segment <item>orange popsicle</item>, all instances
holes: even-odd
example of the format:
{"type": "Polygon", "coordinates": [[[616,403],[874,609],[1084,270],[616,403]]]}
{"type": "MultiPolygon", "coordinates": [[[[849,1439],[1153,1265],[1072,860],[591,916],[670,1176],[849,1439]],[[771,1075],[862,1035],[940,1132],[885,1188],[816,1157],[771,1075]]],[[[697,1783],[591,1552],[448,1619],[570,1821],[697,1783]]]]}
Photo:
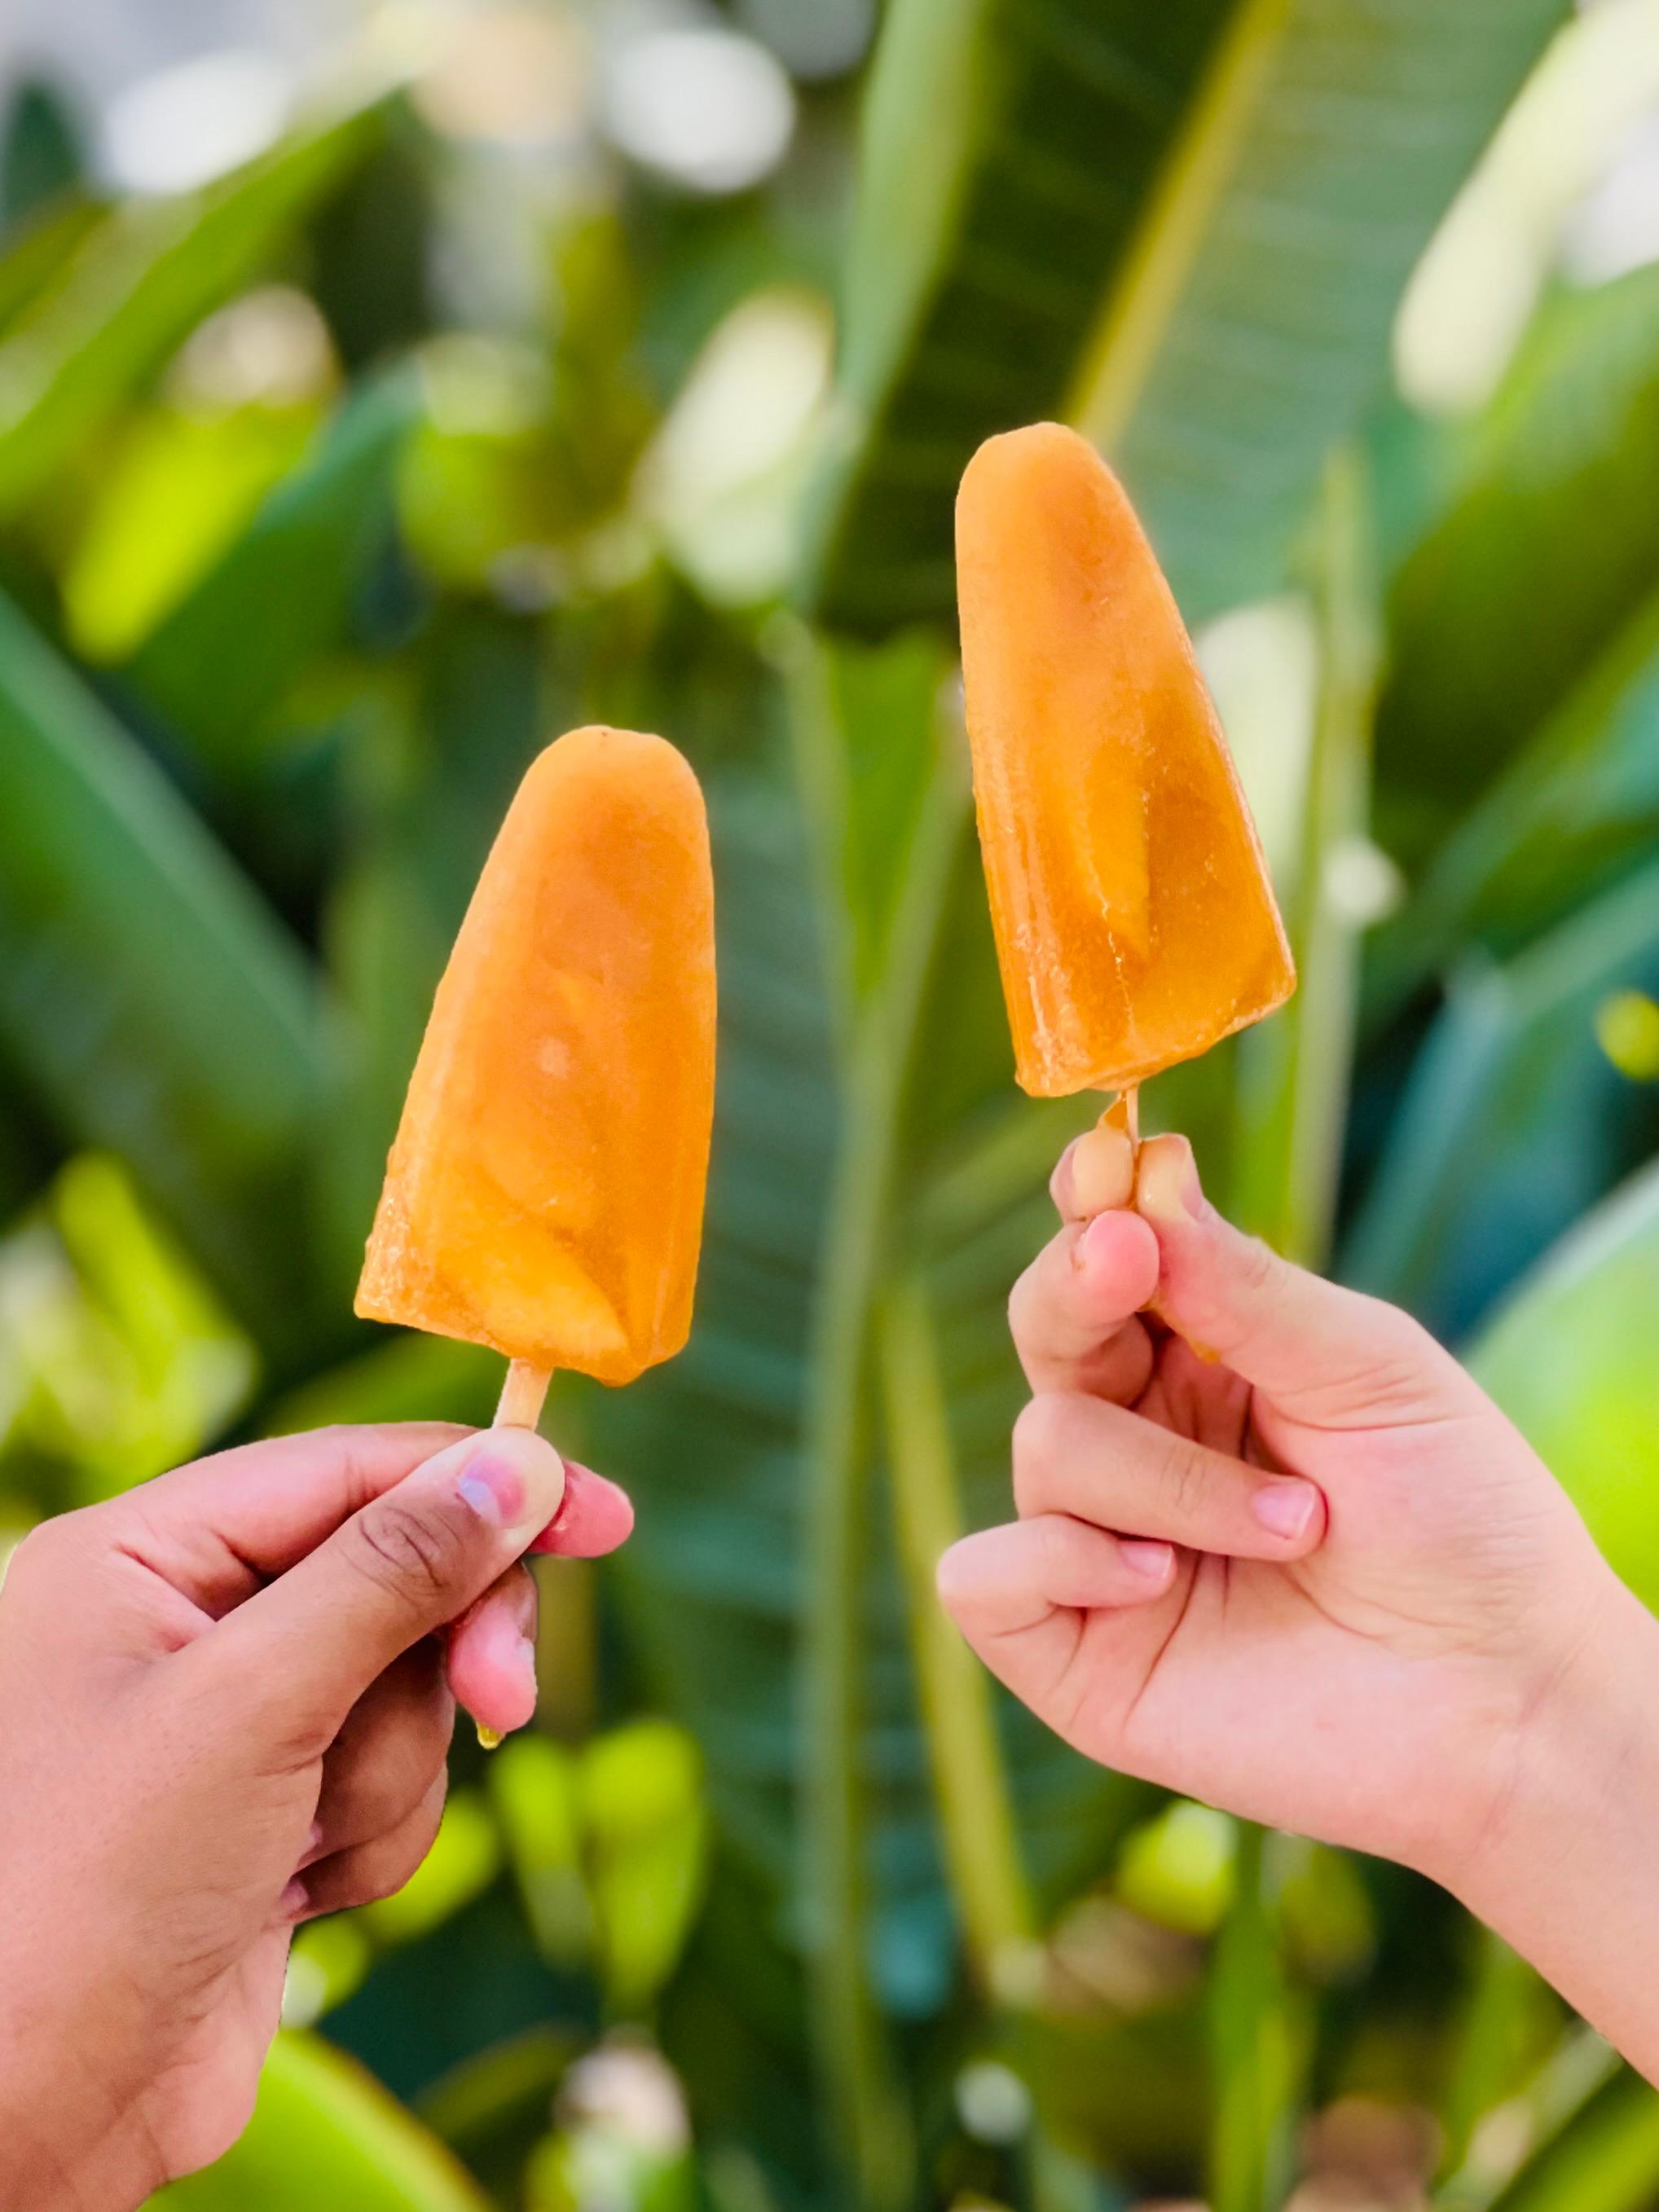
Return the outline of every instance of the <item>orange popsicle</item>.
{"type": "Polygon", "coordinates": [[[1243,794],[1173,598],[1121,484],[1084,438],[1046,422],[988,440],[968,465],[957,504],[957,558],[965,694],[981,847],[1020,1085],[1036,1097],[1129,1087],[1267,1014],[1294,989],[1294,968],[1243,794]]]}
{"type": "Polygon", "coordinates": [[[355,1304],[360,1315],[485,1344],[534,1370],[572,1369],[618,1384],[681,1349],[690,1328],[712,1121],[715,993],[711,866],[703,804],[695,774],[661,738],[602,726],[575,730],[547,748],[527,770],[483,870],[441,983],[406,1098],[355,1304]]]}

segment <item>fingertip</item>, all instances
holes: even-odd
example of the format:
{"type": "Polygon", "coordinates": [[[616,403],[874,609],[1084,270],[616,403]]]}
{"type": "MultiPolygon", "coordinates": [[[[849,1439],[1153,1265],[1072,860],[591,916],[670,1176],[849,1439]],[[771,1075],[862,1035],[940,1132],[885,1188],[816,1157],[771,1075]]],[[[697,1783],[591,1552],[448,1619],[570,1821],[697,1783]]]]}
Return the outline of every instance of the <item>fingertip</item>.
{"type": "Polygon", "coordinates": [[[1136,1182],[1136,1146],[1125,1130],[1103,1121],[1076,1142],[1070,1162],[1070,1194],[1078,1218],[1091,1218],[1132,1204],[1136,1182]]]}
{"type": "Polygon", "coordinates": [[[1138,1213],[1120,1210],[1099,1214],[1088,1223],[1073,1248],[1073,1266],[1091,1307],[1105,1319],[1133,1314],[1148,1303],[1157,1291],[1160,1261],[1156,1232],[1138,1213]]]}
{"type": "Polygon", "coordinates": [[[620,1486],[576,1462],[564,1462],[564,1490],[558,1510],[528,1547],[532,1553],[571,1558],[598,1558],[617,1550],[632,1533],[635,1516],[631,1500],[620,1486]]]}
{"type": "Polygon", "coordinates": [[[1144,1596],[1149,1599],[1162,1594],[1172,1579],[1176,1571],[1176,1549],[1170,1542],[1142,1539],[1121,1539],[1118,1547],[1120,1559],[1135,1581],[1145,1586],[1143,1590],[1132,1592],[1132,1596],[1144,1596]]]}
{"type": "Polygon", "coordinates": [[[492,1595],[456,1626],[449,1639],[447,1668],[449,1684],[457,1703],[471,1714],[479,1727],[503,1735],[526,1725],[533,1716],[538,1698],[534,1642],[513,1597],[492,1595]]]}
{"type": "Polygon", "coordinates": [[[1073,1206],[1072,1175],[1073,1160],[1080,1139],[1073,1139],[1062,1152],[1050,1176],[1048,1188],[1051,1199],[1062,1220],[1068,1223],[1079,1218],[1073,1206]]]}
{"type": "Polygon", "coordinates": [[[1139,1149],[1134,1193],[1134,1206],[1142,1218],[1163,1228],[1182,1228],[1202,1218],[1206,1203],[1190,1141],[1179,1133],[1165,1133],[1147,1139],[1139,1149]]]}

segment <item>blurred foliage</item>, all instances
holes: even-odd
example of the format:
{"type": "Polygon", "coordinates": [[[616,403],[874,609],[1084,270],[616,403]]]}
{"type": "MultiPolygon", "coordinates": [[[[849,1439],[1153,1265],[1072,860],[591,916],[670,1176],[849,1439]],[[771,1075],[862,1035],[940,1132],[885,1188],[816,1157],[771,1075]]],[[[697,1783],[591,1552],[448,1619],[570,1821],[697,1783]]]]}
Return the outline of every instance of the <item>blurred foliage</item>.
{"type": "Polygon", "coordinates": [[[110,194],[88,169],[74,88],[24,83],[0,130],[0,1539],[227,1438],[343,1419],[488,1417],[493,1363],[471,1347],[368,1332],[349,1317],[352,1275],[431,990],[501,807],[539,742],[582,719],[662,726],[690,752],[708,791],[720,892],[721,1090],[696,1332],[679,1361],[616,1395],[561,1383],[549,1425],[636,1492],[638,1536],[604,1571],[544,1566],[541,1724],[487,1761],[466,1741],[435,1851],[401,1896],[302,1931],[258,2113],[244,2144],[166,2204],[769,2212],[981,2205],[1093,2212],[1204,2193],[1211,2204],[1613,2212],[1659,2202],[1659,2107],[1522,1967],[1414,1877],[1239,1825],[1084,1765],[1006,1705],[933,1607],[932,1557],[1000,1509],[1021,1382],[1006,1340],[1006,1288],[1048,1229],[1048,1170],[1087,1112],[1015,1092],[975,848],[950,629],[949,497],[979,435],[1042,412],[1079,421],[1126,469],[1201,640],[1297,938],[1304,993],[1274,1024],[1153,1086],[1149,1119],[1193,1131],[1213,1189],[1286,1248],[1404,1301],[1462,1346],[1571,1488],[1622,1572],[1659,1601],[1651,1463],[1659,1421],[1659,559],[1656,272],[1547,292],[1492,398],[1462,421],[1427,422],[1388,393],[1389,325],[1413,266],[1565,8],[1556,0],[1188,0],[1158,10],[1069,0],[889,0],[866,75],[862,0],[744,0],[693,37],[623,7],[410,10],[394,74],[372,37],[318,107],[242,167],[180,194],[110,194]]]}

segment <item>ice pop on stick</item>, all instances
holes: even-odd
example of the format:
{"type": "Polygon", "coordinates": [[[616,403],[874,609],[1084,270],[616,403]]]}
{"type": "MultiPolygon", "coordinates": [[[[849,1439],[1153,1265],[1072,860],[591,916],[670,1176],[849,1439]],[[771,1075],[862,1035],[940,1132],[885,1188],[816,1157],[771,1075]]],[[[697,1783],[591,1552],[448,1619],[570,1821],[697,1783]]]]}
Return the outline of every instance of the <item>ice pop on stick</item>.
{"type": "Polygon", "coordinates": [[[705,814],[696,777],[678,751],[659,738],[605,726],[573,730],[545,750],[528,769],[487,861],[441,981],[408,1091],[356,1301],[359,1315],[489,1345],[514,1362],[499,1419],[534,1425],[549,1373],[562,1367],[620,1384],[681,1349],[690,1330],[712,1121],[715,994],[712,880],[705,814]]]}
{"type": "Polygon", "coordinates": [[[957,574],[966,704],[983,860],[1020,1085],[1033,1096],[1060,1096],[1091,1087],[1123,1091],[1270,1012],[1294,989],[1295,971],[1246,802],[1174,599],[1121,484],[1089,444],[1070,429],[1044,422],[989,439],[965,471],[957,506],[957,574]]]}

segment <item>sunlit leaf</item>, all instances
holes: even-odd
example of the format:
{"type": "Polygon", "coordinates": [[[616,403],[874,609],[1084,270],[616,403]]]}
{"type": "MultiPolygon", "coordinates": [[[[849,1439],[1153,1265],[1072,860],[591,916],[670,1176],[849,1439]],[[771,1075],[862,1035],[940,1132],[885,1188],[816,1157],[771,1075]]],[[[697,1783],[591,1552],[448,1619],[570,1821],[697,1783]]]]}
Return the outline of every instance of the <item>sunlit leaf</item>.
{"type": "Polygon", "coordinates": [[[1570,1492],[1613,1565],[1650,1606],[1659,1606],[1659,1544],[1652,1509],[1652,1439],[1659,1422],[1659,1365],[1653,1355],[1659,1332],[1659,1166],[1650,1166],[1587,1218],[1522,1286],[1484,1333],[1473,1355],[1474,1369],[1570,1492]]]}
{"type": "Polygon", "coordinates": [[[117,404],[176,348],[198,322],[255,275],[273,248],[374,143],[385,118],[374,107],[297,137],[242,171],[194,195],[125,204],[101,222],[0,341],[0,514],[12,514],[51,478],[117,404]]]}
{"type": "Polygon", "coordinates": [[[363,385],[342,407],[301,465],[276,486],[223,557],[146,640],[127,672],[135,686],[181,728],[208,760],[234,769],[258,750],[265,718],[317,658],[337,642],[370,556],[383,545],[391,522],[391,476],[416,406],[413,380],[396,373],[363,385]]]}

